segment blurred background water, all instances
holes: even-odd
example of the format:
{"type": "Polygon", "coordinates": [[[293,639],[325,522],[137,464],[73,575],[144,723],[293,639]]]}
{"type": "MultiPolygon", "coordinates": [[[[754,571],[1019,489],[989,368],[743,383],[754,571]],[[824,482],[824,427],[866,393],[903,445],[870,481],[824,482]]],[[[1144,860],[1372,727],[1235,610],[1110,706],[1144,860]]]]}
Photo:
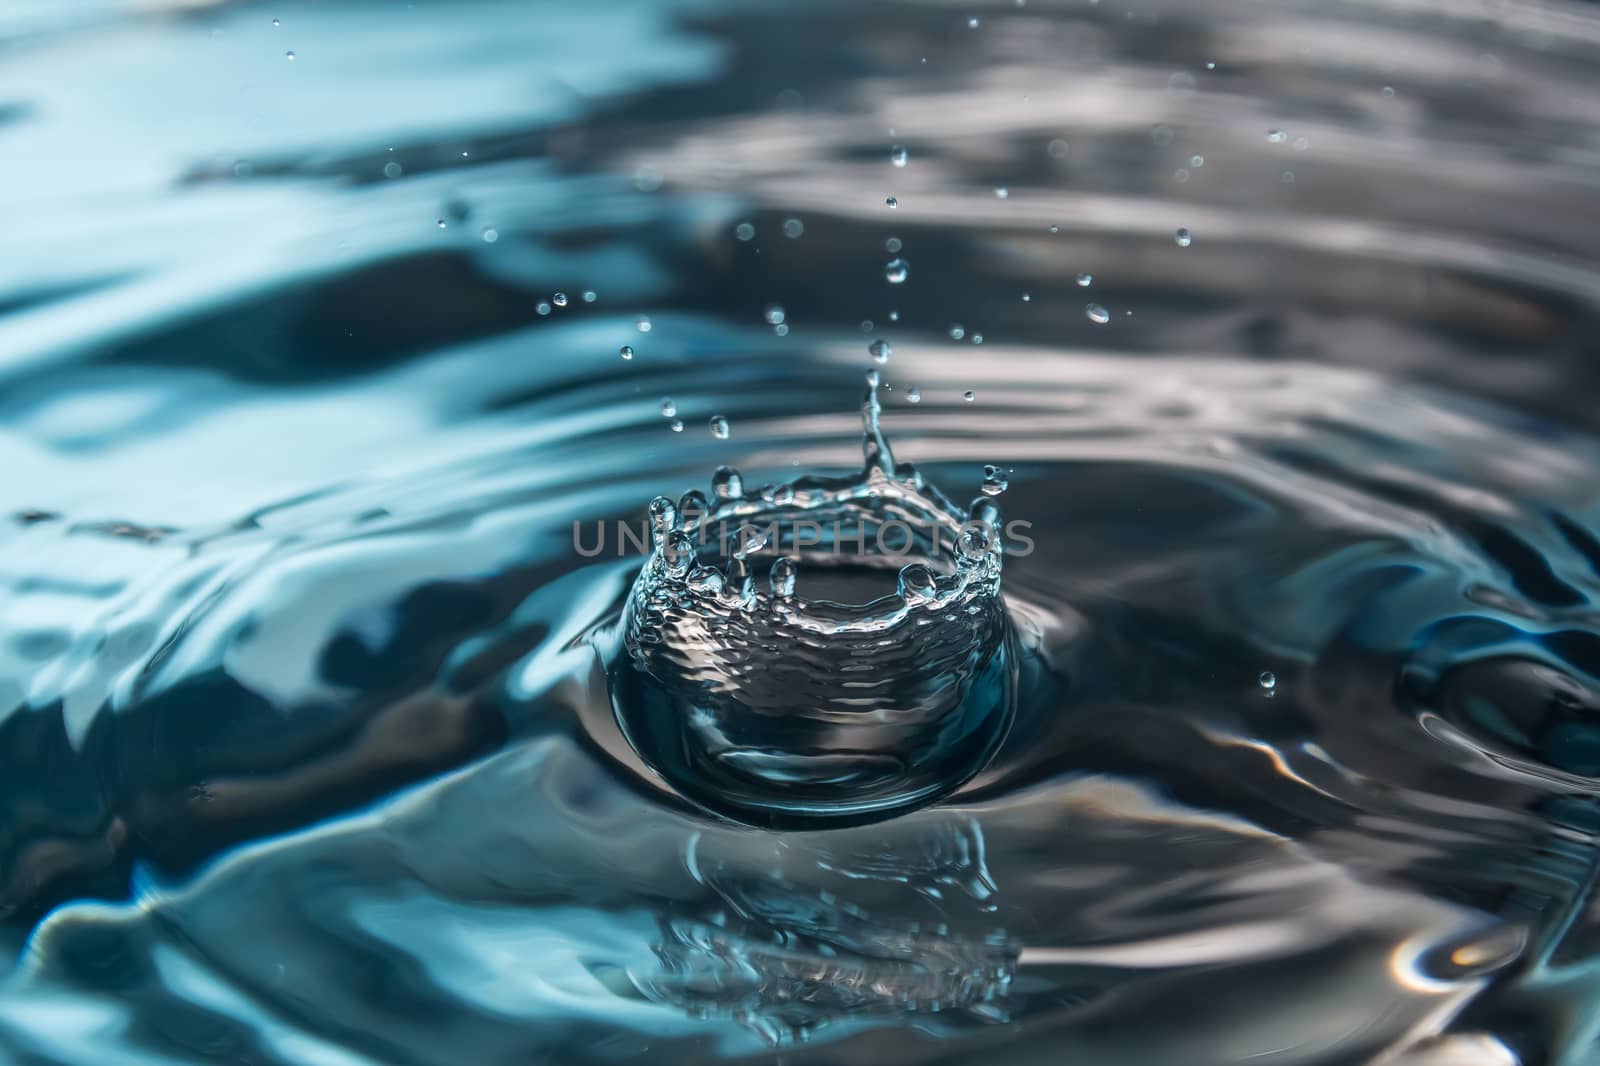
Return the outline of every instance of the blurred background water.
{"type": "Polygon", "coordinates": [[[956,3],[643,0],[8,0],[0,5],[0,942],[0,1060],[22,1064],[976,1063],[1528,1065],[1594,1061],[1600,1029],[1600,614],[1600,12],[1592,4],[1462,0],[994,0],[956,3]],[[619,729],[597,635],[614,626],[641,557],[576,553],[572,525],[627,520],[736,463],[750,484],[859,466],[861,374],[885,339],[883,423],[899,452],[958,499],[995,463],[1010,473],[1004,514],[1031,522],[1036,550],[1006,560],[1004,599],[1017,654],[1015,722],[988,766],[940,802],[864,828],[766,832],[710,815],[637,757],[619,729]]]}

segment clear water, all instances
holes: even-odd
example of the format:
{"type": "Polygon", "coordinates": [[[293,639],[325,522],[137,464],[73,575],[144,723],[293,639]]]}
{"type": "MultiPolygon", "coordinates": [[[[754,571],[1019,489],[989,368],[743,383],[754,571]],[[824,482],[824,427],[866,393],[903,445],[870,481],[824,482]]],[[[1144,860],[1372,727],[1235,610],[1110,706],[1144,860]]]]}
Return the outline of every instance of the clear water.
{"type": "MultiPolygon", "coordinates": [[[[1146,0],[931,3],[9,0],[0,19],[0,944],[13,965],[0,993],[0,1059],[21,1064],[1034,1063],[1495,1065],[1591,1061],[1596,1052],[1600,750],[1600,209],[1600,15],[1591,4],[1146,0]],[[1006,519],[1030,522],[1031,551],[1007,544],[994,629],[952,622],[951,646],[992,649],[927,665],[931,642],[901,638],[857,659],[765,638],[754,661],[715,634],[667,634],[692,677],[628,652],[628,612],[650,550],[576,550],[734,465],[747,486],[861,476],[860,375],[875,367],[895,455],[965,508],[989,476],[1006,519]],[[829,704],[834,669],[864,663],[862,703],[829,704]],[[929,728],[868,730],[851,708],[929,728]]],[[[857,609],[930,586],[877,565],[831,574],[801,558],[795,596],[857,609]]]]}

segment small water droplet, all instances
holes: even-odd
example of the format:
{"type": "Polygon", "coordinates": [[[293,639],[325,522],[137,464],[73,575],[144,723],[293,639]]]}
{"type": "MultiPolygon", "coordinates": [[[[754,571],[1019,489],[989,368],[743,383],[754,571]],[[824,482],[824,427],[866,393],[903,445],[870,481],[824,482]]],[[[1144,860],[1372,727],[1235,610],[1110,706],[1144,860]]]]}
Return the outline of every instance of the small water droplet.
{"type": "Polygon", "coordinates": [[[271,25],[274,27],[278,27],[282,25],[279,19],[275,18],[271,20],[271,25]]]}
{"type": "Polygon", "coordinates": [[[398,162],[390,161],[384,165],[383,172],[386,178],[391,179],[399,178],[403,172],[403,167],[398,162]]]}
{"type": "Polygon", "coordinates": [[[1270,129],[1267,134],[1267,140],[1273,144],[1282,143],[1286,140],[1286,136],[1285,132],[1279,129],[1270,129]]]}
{"type": "Polygon", "coordinates": [[[1069,153],[1069,142],[1063,139],[1058,138],[1050,141],[1047,145],[1047,152],[1050,157],[1057,159],[1065,158],[1069,153]]]}
{"type": "Polygon", "coordinates": [[[890,156],[891,163],[896,167],[906,167],[908,160],[908,152],[904,147],[896,145],[891,149],[890,156]]]}
{"type": "Polygon", "coordinates": [[[637,331],[641,333],[650,333],[653,327],[649,317],[641,315],[637,317],[635,323],[637,331]]]}
{"type": "Polygon", "coordinates": [[[975,333],[971,335],[971,340],[974,345],[981,345],[984,340],[983,334],[979,333],[975,333]]]}
{"type": "Polygon", "coordinates": [[[890,196],[885,199],[886,206],[892,209],[899,207],[897,198],[893,196],[890,196]]]}
{"type": "Polygon", "coordinates": [[[1197,169],[1203,167],[1205,163],[1205,157],[1197,154],[1190,157],[1190,166],[1197,169]]]}
{"type": "Polygon", "coordinates": [[[901,258],[894,258],[885,265],[885,278],[891,284],[900,284],[906,281],[909,273],[909,265],[907,261],[901,258]]]}
{"type": "Polygon", "coordinates": [[[1192,236],[1190,232],[1187,228],[1180,228],[1176,230],[1174,237],[1175,243],[1182,248],[1188,248],[1192,243],[1192,236]]]}
{"type": "Polygon", "coordinates": [[[1076,284],[1080,287],[1089,287],[1093,281],[1093,276],[1089,273],[1079,273],[1076,277],[1076,284]]]}
{"type": "Polygon", "coordinates": [[[1107,309],[1097,304],[1091,303],[1086,305],[1085,312],[1087,317],[1092,321],[1098,324],[1105,324],[1109,322],[1111,317],[1107,309]]]}
{"type": "Polygon", "coordinates": [[[1270,671],[1263,671],[1258,678],[1258,682],[1261,688],[1265,690],[1272,690],[1276,687],[1277,681],[1274,673],[1270,671]]]}
{"type": "Polygon", "coordinates": [[[964,338],[965,334],[964,328],[960,323],[950,325],[948,333],[952,340],[960,340],[964,338]]]}
{"type": "Polygon", "coordinates": [[[892,254],[897,253],[901,250],[903,246],[901,240],[897,237],[891,236],[885,240],[885,250],[892,254]]]}
{"type": "Polygon", "coordinates": [[[1008,198],[1009,194],[1008,187],[995,187],[994,192],[995,198],[1004,199],[1008,198]]]}
{"type": "Polygon", "coordinates": [[[286,59],[291,62],[295,61],[297,57],[295,51],[287,51],[285,54],[286,59]]]}
{"type": "Polygon", "coordinates": [[[968,390],[963,393],[963,400],[969,403],[974,402],[976,398],[974,391],[968,390]]]}
{"type": "Polygon", "coordinates": [[[723,440],[728,439],[731,433],[730,424],[726,417],[719,415],[715,415],[709,421],[712,434],[716,439],[723,440]]]}
{"type": "Polygon", "coordinates": [[[671,432],[680,433],[684,430],[684,424],[681,420],[673,419],[670,424],[671,432]]]}
{"type": "Polygon", "coordinates": [[[785,322],[774,325],[773,330],[777,336],[782,337],[789,335],[790,327],[785,322]]]}
{"type": "Polygon", "coordinates": [[[552,301],[555,306],[561,308],[568,306],[569,300],[568,296],[563,292],[556,292],[552,297],[552,301]]]}
{"type": "Polygon", "coordinates": [[[677,413],[677,406],[675,402],[672,398],[668,397],[660,400],[660,412],[663,417],[674,417],[677,413]]]}
{"type": "Polygon", "coordinates": [[[908,403],[915,404],[919,404],[922,398],[920,388],[916,387],[911,387],[908,391],[906,397],[908,403]]]}
{"type": "Polygon", "coordinates": [[[635,353],[633,347],[629,345],[622,345],[619,349],[619,354],[623,360],[629,360],[633,359],[635,353]]]}
{"type": "Polygon", "coordinates": [[[495,243],[499,237],[498,231],[492,227],[486,227],[481,232],[481,239],[486,243],[495,243]]]}
{"type": "Polygon", "coordinates": [[[586,303],[594,303],[597,299],[597,293],[593,290],[585,290],[582,294],[582,300],[586,303]]]}
{"type": "Polygon", "coordinates": [[[1384,86],[1381,91],[1382,95],[1387,98],[1392,98],[1395,94],[1395,89],[1391,86],[1384,86]]]}
{"type": "Polygon", "coordinates": [[[552,308],[549,302],[541,300],[536,303],[536,311],[541,316],[546,316],[550,314],[552,308]]]}
{"type": "Polygon", "coordinates": [[[1008,476],[1000,467],[993,465],[985,465],[983,472],[983,481],[981,490],[984,495],[993,497],[1002,494],[1009,486],[1008,476]]]}
{"type": "Polygon", "coordinates": [[[767,305],[764,312],[764,316],[767,323],[773,325],[778,325],[785,321],[785,312],[781,305],[775,303],[767,305]]]}
{"type": "Polygon", "coordinates": [[[750,222],[742,222],[735,227],[735,235],[738,240],[743,242],[747,242],[753,239],[755,235],[755,227],[750,222]]]}
{"type": "Polygon", "coordinates": [[[974,29],[978,28],[980,25],[980,18],[973,16],[968,18],[967,23],[969,28],[974,29]]]}
{"type": "Polygon", "coordinates": [[[891,322],[898,322],[900,317],[897,310],[891,310],[888,317],[891,322]]]}
{"type": "Polygon", "coordinates": [[[1031,302],[1031,294],[1025,292],[1021,294],[1021,299],[1023,303],[1031,302]]]}
{"type": "Polygon", "coordinates": [[[783,225],[783,231],[786,237],[793,239],[802,236],[804,232],[804,223],[799,219],[792,218],[785,221],[783,225]]]}
{"type": "Polygon", "coordinates": [[[1059,226],[1055,224],[1049,225],[1049,232],[1053,235],[1059,233],[1059,226]]]}
{"type": "Polygon", "coordinates": [[[875,361],[883,365],[888,361],[892,353],[891,345],[885,340],[880,338],[870,344],[868,350],[875,361]]]}
{"type": "Polygon", "coordinates": [[[442,230],[447,228],[447,224],[446,220],[442,218],[437,220],[436,224],[438,228],[442,230]]]}

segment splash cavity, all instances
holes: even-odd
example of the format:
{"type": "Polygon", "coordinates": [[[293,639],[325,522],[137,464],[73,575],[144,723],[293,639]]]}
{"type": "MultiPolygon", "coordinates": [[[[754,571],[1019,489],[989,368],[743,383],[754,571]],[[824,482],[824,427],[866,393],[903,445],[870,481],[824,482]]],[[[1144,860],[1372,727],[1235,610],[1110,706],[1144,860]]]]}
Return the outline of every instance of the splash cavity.
{"type": "Polygon", "coordinates": [[[976,773],[990,757],[1010,722],[1013,683],[1001,582],[1000,514],[993,499],[982,495],[963,511],[908,464],[897,464],[881,429],[877,372],[872,372],[863,404],[865,462],[861,471],[840,477],[807,476],[748,495],[736,470],[718,469],[711,499],[692,491],[676,503],[659,496],[649,507],[654,548],[632,587],[623,619],[624,649],[612,671],[614,705],[623,731],[643,759],[684,797],[712,811],[748,824],[782,828],[816,828],[874,821],[946,796],[976,773]]]}

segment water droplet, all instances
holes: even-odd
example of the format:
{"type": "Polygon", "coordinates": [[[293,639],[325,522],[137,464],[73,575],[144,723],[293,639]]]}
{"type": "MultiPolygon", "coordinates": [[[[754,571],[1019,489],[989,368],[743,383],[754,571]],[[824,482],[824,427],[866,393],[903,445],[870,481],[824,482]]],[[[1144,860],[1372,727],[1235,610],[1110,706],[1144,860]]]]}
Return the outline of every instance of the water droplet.
{"type": "Polygon", "coordinates": [[[1091,303],[1086,305],[1085,312],[1088,318],[1092,321],[1098,324],[1105,324],[1109,322],[1111,316],[1107,309],[1097,304],[1091,303]]]}
{"type": "Polygon", "coordinates": [[[1192,236],[1190,232],[1187,228],[1180,228],[1176,230],[1174,237],[1175,242],[1179,247],[1186,248],[1192,244],[1192,236]]]}
{"type": "Polygon", "coordinates": [[[891,236],[885,240],[885,250],[892,254],[899,252],[903,246],[901,240],[897,237],[891,236]]]}
{"type": "Polygon", "coordinates": [[[729,500],[741,498],[743,494],[743,488],[742,477],[736,469],[728,466],[719,466],[713,474],[712,481],[713,493],[718,500],[729,500]]]}
{"type": "Polygon", "coordinates": [[[715,415],[709,421],[712,434],[716,439],[723,440],[728,439],[731,433],[729,421],[723,416],[715,415]]]}
{"type": "Polygon", "coordinates": [[[386,178],[391,179],[399,178],[403,172],[403,168],[398,162],[390,161],[384,165],[383,172],[386,178]]]}
{"type": "Polygon", "coordinates": [[[788,335],[790,328],[785,322],[774,325],[773,330],[776,336],[783,337],[788,335]]]}
{"type": "Polygon", "coordinates": [[[1021,299],[1023,303],[1031,302],[1031,294],[1025,292],[1021,295],[1021,299]]]}
{"type": "Polygon", "coordinates": [[[271,20],[271,25],[274,27],[279,27],[281,24],[280,20],[276,18],[271,20]]]}
{"type": "Polygon", "coordinates": [[[873,331],[874,327],[873,321],[869,319],[865,319],[860,324],[861,332],[865,333],[869,333],[873,331]]]}
{"type": "Polygon", "coordinates": [[[899,322],[899,314],[897,310],[891,310],[889,313],[889,320],[892,322],[899,322]]]}
{"type": "Polygon", "coordinates": [[[680,433],[684,430],[684,424],[681,420],[673,419],[670,424],[671,432],[680,433]]]}
{"type": "Polygon", "coordinates": [[[968,18],[967,23],[969,28],[974,29],[978,28],[980,24],[980,18],[973,16],[968,18]]]}
{"type": "Polygon", "coordinates": [[[437,220],[436,224],[438,228],[442,230],[447,228],[447,221],[441,218],[437,220]]]}
{"type": "Polygon", "coordinates": [[[994,194],[998,199],[1008,199],[1009,193],[1008,187],[995,187],[994,194]]]}
{"type": "Polygon", "coordinates": [[[913,387],[908,390],[906,397],[908,403],[915,404],[919,404],[922,398],[920,388],[913,387]]]}
{"type": "Polygon", "coordinates": [[[974,391],[968,390],[963,393],[963,400],[969,403],[974,402],[976,398],[974,391]]]}
{"type": "Polygon", "coordinates": [[[1267,690],[1271,690],[1276,687],[1277,681],[1274,673],[1270,671],[1263,671],[1258,678],[1258,682],[1261,688],[1267,690]]]}
{"type": "Polygon", "coordinates": [[[971,335],[971,340],[974,345],[982,345],[984,338],[981,333],[975,333],[971,335]]]}
{"type": "Polygon", "coordinates": [[[736,226],[735,233],[736,238],[740,241],[747,242],[753,239],[755,235],[755,227],[750,222],[742,222],[736,226]]]}
{"type": "Polygon", "coordinates": [[[1093,283],[1093,278],[1092,274],[1086,273],[1079,273],[1076,277],[1076,284],[1080,287],[1088,287],[1093,283]]]}
{"type": "Polygon", "coordinates": [[[675,402],[672,398],[668,397],[660,400],[660,412],[663,417],[674,417],[677,413],[677,406],[675,402]]]}
{"type": "Polygon", "coordinates": [[[969,525],[963,528],[957,539],[958,549],[965,558],[975,561],[980,560],[990,549],[990,540],[987,530],[978,526],[969,525]]]}
{"type": "Polygon", "coordinates": [[[582,294],[582,300],[586,303],[594,303],[597,299],[597,293],[593,290],[585,290],[582,294]]]}
{"type": "Polygon", "coordinates": [[[960,340],[964,338],[965,334],[964,328],[960,323],[950,325],[948,333],[952,340],[960,340]]]}
{"type": "Polygon", "coordinates": [[[792,218],[785,221],[783,225],[783,231],[786,237],[793,239],[802,236],[804,232],[804,223],[799,219],[792,218]]]}
{"type": "Polygon", "coordinates": [[[619,354],[623,360],[629,360],[633,359],[635,353],[633,347],[629,345],[622,345],[619,349],[619,354]]]}
{"type": "Polygon", "coordinates": [[[901,258],[894,258],[885,265],[885,278],[891,284],[900,284],[906,281],[909,273],[909,263],[901,258]]]}
{"type": "Polygon", "coordinates": [[[555,306],[561,308],[568,306],[569,300],[568,296],[563,292],[556,292],[552,297],[552,301],[555,306]]]}
{"type": "Polygon", "coordinates": [[[772,596],[781,600],[793,599],[796,591],[796,565],[789,557],[780,556],[773,564],[769,573],[769,579],[772,596]]]}
{"type": "Polygon", "coordinates": [[[1008,488],[1009,482],[1007,474],[999,467],[994,465],[985,465],[983,473],[983,481],[981,489],[984,495],[993,497],[1001,494],[1008,488]]]}
{"type": "Polygon", "coordinates": [[[900,570],[898,578],[898,590],[901,597],[908,603],[924,603],[935,599],[937,595],[937,579],[934,573],[928,566],[918,563],[912,563],[900,570]]]}
{"type": "Polygon", "coordinates": [[[637,331],[641,333],[649,333],[652,329],[652,323],[649,317],[641,315],[637,317],[635,323],[637,331]]]}
{"type": "Polygon", "coordinates": [[[481,239],[486,243],[495,243],[499,237],[498,231],[492,227],[486,227],[481,232],[481,239]]]}
{"type": "Polygon", "coordinates": [[[1282,143],[1286,140],[1286,136],[1285,132],[1279,129],[1272,129],[1268,131],[1267,136],[1269,143],[1282,143]]]}
{"type": "Polygon", "coordinates": [[[1069,153],[1069,143],[1063,139],[1058,138],[1050,141],[1047,146],[1047,152],[1050,157],[1057,159],[1065,158],[1069,153]]]}
{"type": "Polygon", "coordinates": [[[1395,89],[1391,86],[1384,86],[1381,91],[1381,94],[1386,98],[1392,98],[1395,94],[1395,89]]]}
{"type": "Polygon", "coordinates": [[[899,207],[897,198],[893,196],[890,196],[885,199],[885,205],[892,209],[899,207]]]}
{"type": "Polygon", "coordinates": [[[1306,151],[1309,147],[1309,139],[1303,136],[1295,137],[1293,144],[1294,149],[1298,151],[1306,151]]]}
{"type": "Polygon", "coordinates": [[[1190,166],[1197,169],[1203,167],[1205,163],[1205,157],[1197,154],[1190,157],[1190,166]]]}
{"type": "Polygon", "coordinates": [[[903,167],[907,165],[908,159],[908,152],[904,147],[896,145],[892,148],[890,154],[891,163],[896,167],[903,167]]]}
{"type": "Polygon", "coordinates": [[[875,361],[883,365],[888,361],[892,353],[891,345],[885,340],[880,338],[870,344],[868,350],[875,361]]]}
{"type": "Polygon", "coordinates": [[[1050,233],[1053,235],[1059,233],[1059,225],[1053,224],[1048,227],[1050,233]]]}
{"type": "Polygon", "coordinates": [[[777,325],[785,322],[785,312],[781,305],[775,303],[767,305],[764,312],[765,319],[768,324],[777,325]]]}
{"type": "Polygon", "coordinates": [[[678,525],[678,509],[667,496],[656,496],[648,506],[647,512],[651,529],[652,543],[661,544],[678,525]]]}
{"type": "Polygon", "coordinates": [[[541,300],[536,303],[536,312],[541,316],[545,316],[549,315],[552,309],[549,302],[541,300]]]}
{"type": "Polygon", "coordinates": [[[285,54],[286,59],[291,62],[295,61],[297,57],[295,51],[287,51],[285,54]]]}

